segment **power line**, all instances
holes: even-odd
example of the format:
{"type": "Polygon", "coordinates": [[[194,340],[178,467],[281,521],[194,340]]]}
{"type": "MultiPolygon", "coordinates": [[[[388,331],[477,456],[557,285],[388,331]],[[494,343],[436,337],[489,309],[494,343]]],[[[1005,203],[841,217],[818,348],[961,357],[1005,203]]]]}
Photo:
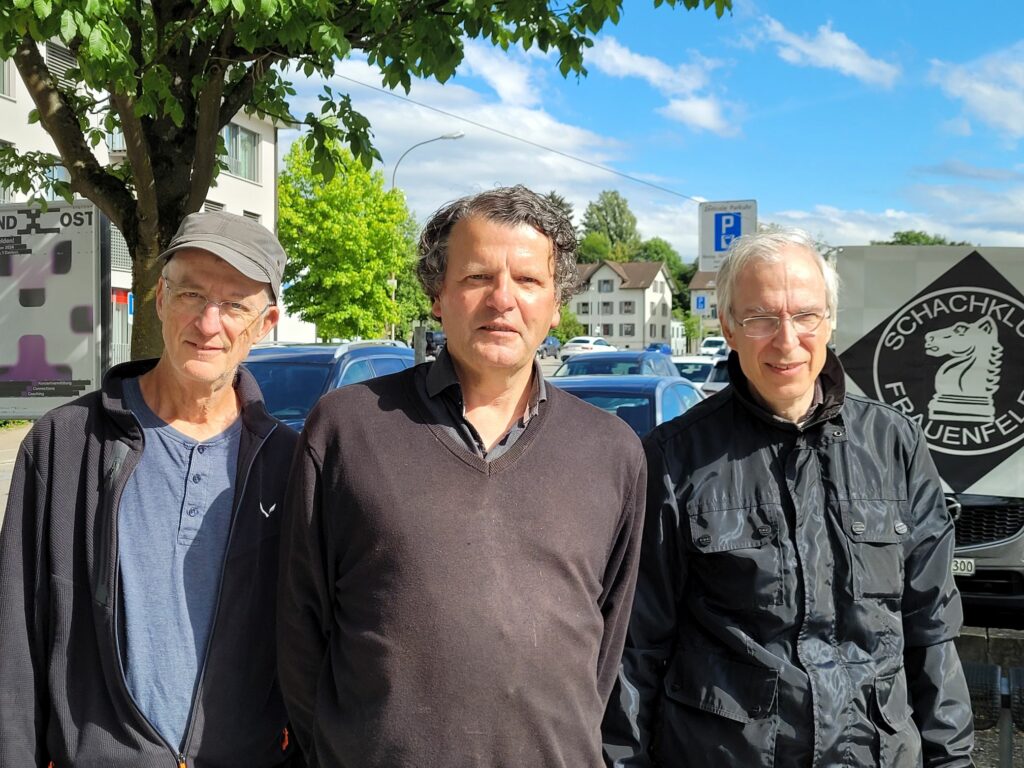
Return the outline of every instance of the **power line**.
{"type": "Polygon", "coordinates": [[[516,135],[447,111],[380,87],[363,82],[347,76],[335,74],[336,77],[375,91],[463,122],[491,132],[555,154],[600,170],[649,187],[667,194],[682,198],[699,204],[702,200],[614,169],[516,135]]]}

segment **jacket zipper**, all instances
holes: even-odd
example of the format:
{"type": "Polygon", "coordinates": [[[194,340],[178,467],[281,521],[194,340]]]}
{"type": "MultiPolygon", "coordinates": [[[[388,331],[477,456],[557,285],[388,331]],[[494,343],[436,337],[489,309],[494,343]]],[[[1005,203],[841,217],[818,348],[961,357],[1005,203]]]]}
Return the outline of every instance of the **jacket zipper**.
{"type": "MultiPolygon", "coordinates": [[[[252,469],[262,448],[276,429],[275,424],[255,448],[246,470],[238,497],[238,501],[233,513],[223,560],[221,566],[216,603],[214,609],[213,622],[207,641],[203,659],[203,663],[195,689],[184,738],[182,752],[187,754],[190,744],[194,722],[196,706],[201,697],[209,655],[218,624],[220,604],[223,591],[223,582],[234,532],[244,499],[252,469]]],[[[183,754],[179,754],[179,768],[187,768],[183,754]]]]}
{"type": "Polygon", "coordinates": [[[115,461],[111,468],[111,490],[110,507],[111,533],[110,540],[112,545],[108,557],[113,558],[113,592],[112,601],[114,646],[119,673],[119,679],[125,696],[137,717],[148,726],[153,735],[166,746],[168,750],[175,758],[177,768],[187,768],[184,757],[159,732],[141,710],[127,686],[120,643],[119,621],[120,605],[119,582],[119,557],[116,553],[118,538],[117,513],[124,486],[138,463],[140,452],[128,453],[123,461],[115,461]],[[119,470],[123,472],[122,477],[117,478],[116,489],[113,475],[119,470]]]}

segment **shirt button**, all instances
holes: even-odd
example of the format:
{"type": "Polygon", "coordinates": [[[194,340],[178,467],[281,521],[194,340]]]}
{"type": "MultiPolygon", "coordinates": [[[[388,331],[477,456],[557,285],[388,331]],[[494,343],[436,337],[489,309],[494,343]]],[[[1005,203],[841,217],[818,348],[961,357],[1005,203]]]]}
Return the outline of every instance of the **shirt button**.
{"type": "Polygon", "coordinates": [[[200,445],[199,447],[198,445],[198,452],[201,454],[205,453],[205,447],[204,445],[200,445]]]}
{"type": "Polygon", "coordinates": [[[198,508],[192,507],[194,508],[189,508],[187,511],[187,515],[190,517],[196,517],[199,513],[199,512],[198,508]]]}
{"type": "Polygon", "coordinates": [[[851,524],[851,529],[854,534],[863,534],[867,528],[864,522],[856,521],[851,524]]]}
{"type": "Polygon", "coordinates": [[[833,437],[834,437],[838,438],[843,436],[843,434],[842,430],[835,429],[832,433],[833,437]]]}
{"type": "Polygon", "coordinates": [[[763,525],[758,527],[757,532],[762,537],[766,537],[771,535],[772,531],[772,527],[769,525],[763,525]]]}
{"type": "Polygon", "coordinates": [[[197,473],[192,476],[192,479],[194,483],[198,484],[201,480],[201,475],[197,473]]]}
{"type": "Polygon", "coordinates": [[[895,524],[894,528],[896,533],[902,535],[908,532],[908,526],[904,522],[900,521],[895,524]]]}
{"type": "Polygon", "coordinates": [[[705,547],[709,545],[712,541],[712,537],[708,534],[704,534],[699,537],[696,542],[699,547],[705,547]]]}

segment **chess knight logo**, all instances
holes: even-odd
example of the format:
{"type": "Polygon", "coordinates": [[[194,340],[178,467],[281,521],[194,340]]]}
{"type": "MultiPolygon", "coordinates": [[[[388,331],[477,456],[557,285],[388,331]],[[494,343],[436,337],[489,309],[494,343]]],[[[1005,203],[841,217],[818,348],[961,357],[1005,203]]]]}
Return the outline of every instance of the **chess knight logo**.
{"type": "Polygon", "coordinates": [[[920,425],[940,472],[953,489],[961,492],[1024,446],[1024,296],[979,254],[975,251],[915,296],[841,355],[848,373],[866,393],[898,409],[920,425]]]}

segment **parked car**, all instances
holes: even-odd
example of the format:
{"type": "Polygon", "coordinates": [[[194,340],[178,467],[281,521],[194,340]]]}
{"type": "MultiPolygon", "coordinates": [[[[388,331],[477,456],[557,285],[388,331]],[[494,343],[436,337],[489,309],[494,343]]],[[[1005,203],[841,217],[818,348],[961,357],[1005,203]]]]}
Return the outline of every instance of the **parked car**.
{"type": "Polygon", "coordinates": [[[444,346],[446,342],[446,336],[444,330],[427,330],[425,334],[425,355],[429,357],[436,357],[444,346]]]}
{"type": "Polygon", "coordinates": [[[554,373],[553,377],[560,377],[586,375],[649,375],[679,377],[679,372],[671,362],[671,358],[659,352],[638,351],[634,352],[624,351],[596,352],[576,356],[563,363],[554,373]]]}
{"type": "Polygon", "coordinates": [[[681,376],[690,380],[699,386],[707,380],[715,364],[715,358],[711,356],[700,355],[690,356],[672,356],[672,361],[681,376]]]}
{"type": "Polygon", "coordinates": [[[709,336],[702,340],[698,353],[702,355],[715,355],[726,356],[730,352],[726,339],[721,336],[709,336]]]}
{"type": "Polygon", "coordinates": [[[729,384],[728,363],[727,358],[720,358],[715,359],[712,370],[708,377],[700,387],[703,392],[707,397],[725,388],[729,384]]]}
{"type": "Polygon", "coordinates": [[[618,349],[602,337],[596,336],[579,336],[571,339],[563,345],[561,349],[560,358],[563,362],[573,355],[598,351],[615,351],[618,349]]]}
{"type": "Polygon", "coordinates": [[[549,357],[558,358],[561,348],[561,343],[557,337],[553,336],[547,336],[542,342],[537,351],[538,356],[543,359],[549,357]]]}
{"type": "Polygon", "coordinates": [[[403,370],[414,365],[414,351],[403,344],[385,340],[353,342],[339,345],[329,344],[281,344],[257,345],[251,351],[244,364],[255,377],[261,388],[268,411],[274,416],[297,429],[301,429],[309,412],[322,395],[335,388],[403,370]]]}
{"type": "Polygon", "coordinates": [[[679,416],[702,399],[702,395],[693,383],[681,377],[624,375],[620,376],[575,376],[549,380],[553,385],[574,395],[601,409],[621,417],[641,438],[658,425],[679,416]]]}
{"type": "Polygon", "coordinates": [[[647,351],[654,352],[658,352],[667,355],[671,355],[672,353],[671,346],[667,343],[651,342],[646,348],[647,351]]]}

